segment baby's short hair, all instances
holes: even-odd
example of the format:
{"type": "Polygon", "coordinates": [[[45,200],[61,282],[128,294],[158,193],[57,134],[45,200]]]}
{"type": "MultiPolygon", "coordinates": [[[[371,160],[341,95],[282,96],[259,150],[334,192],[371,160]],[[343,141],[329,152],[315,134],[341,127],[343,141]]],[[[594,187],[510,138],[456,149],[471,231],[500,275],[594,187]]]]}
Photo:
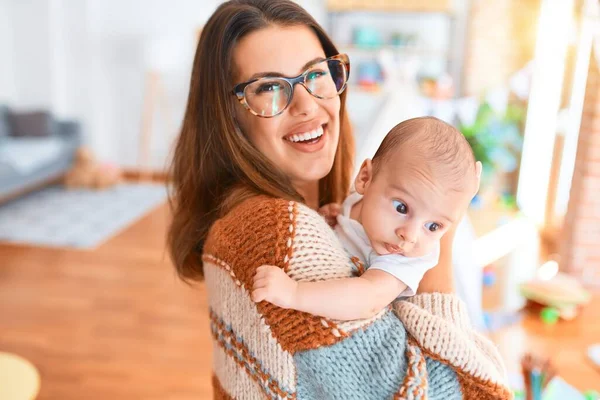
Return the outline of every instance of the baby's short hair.
{"type": "Polygon", "coordinates": [[[397,156],[401,157],[409,150],[413,155],[417,155],[425,161],[425,168],[444,180],[453,189],[461,191],[466,182],[465,177],[471,174],[475,175],[476,167],[476,160],[471,147],[462,133],[452,126],[434,117],[420,117],[403,121],[390,130],[382,142],[372,160],[375,175],[380,169],[383,163],[390,161],[397,156]]]}

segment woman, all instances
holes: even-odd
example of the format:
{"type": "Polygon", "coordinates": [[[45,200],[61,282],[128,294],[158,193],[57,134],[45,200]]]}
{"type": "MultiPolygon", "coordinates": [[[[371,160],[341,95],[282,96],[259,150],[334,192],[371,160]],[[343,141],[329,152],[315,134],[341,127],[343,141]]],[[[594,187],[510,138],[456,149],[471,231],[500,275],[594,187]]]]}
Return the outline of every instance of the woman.
{"type": "Polygon", "coordinates": [[[334,399],[370,399],[409,398],[413,399],[511,398],[504,381],[503,365],[494,346],[472,331],[464,306],[452,293],[450,257],[451,234],[443,244],[439,265],[428,273],[420,285],[422,293],[367,321],[337,322],[263,303],[254,304],[249,296],[256,267],[265,264],[281,266],[295,280],[317,280],[351,276],[355,271],[334,233],[314,210],[325,203],[340,202],[348,192],[354,143],[345,111],[345,88],[350,69],[347,57],[339,53],[321,27],[299,6],[287,0],[234,0],[220,5],[204,27],[195,56],[187,109],[173,164],[174,186],[172,200],[174,217],[169,236],[170,251],[178,272],[183,279],[205,279],[209,298],[214,364],[214,398],[219,399],[334,399]]]}

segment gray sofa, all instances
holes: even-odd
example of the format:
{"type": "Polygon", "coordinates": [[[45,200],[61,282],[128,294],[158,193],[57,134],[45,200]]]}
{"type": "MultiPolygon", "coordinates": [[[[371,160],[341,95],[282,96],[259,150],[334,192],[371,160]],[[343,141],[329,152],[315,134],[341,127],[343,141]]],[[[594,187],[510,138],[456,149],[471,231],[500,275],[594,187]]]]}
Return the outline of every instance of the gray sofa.
{"type": "Polygon", "coordinates": [[[60,177],[69,170],[72,165],[76,151],[81,143],[81,132],[80,125],[73,121],[58,121],[48,112],[41,111],[21,113],[13,112],[7,107],[0,105],[0,202],[10,199],[60,177]]]}

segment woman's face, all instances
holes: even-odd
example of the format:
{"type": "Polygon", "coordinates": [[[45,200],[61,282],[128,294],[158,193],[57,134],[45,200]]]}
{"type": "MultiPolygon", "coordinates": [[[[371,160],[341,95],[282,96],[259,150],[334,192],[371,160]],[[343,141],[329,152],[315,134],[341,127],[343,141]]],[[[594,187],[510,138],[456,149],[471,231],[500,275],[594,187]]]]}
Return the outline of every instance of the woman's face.
{"type": "MultiPolygon", "coordinates": [[[[339,138],[339,124],[340,100],[339,96],[329,99],[319,99],[314,97],[301,85],[295,85],[293,97],[288,107],[280,114],[271,118],[257,117],[244,108],[240,103],[236,101],[236,118],[241,129],[254,146],[287,175],[297,189],[313,183],[326,176],[332,167],[339,138]],[[321,133],[321,128],[324,135],[312,140],[306,134],[317,136],[321,133]]],[[[294,77],[305,71],[307,66],[317,59],[325,59],[325,53],[315,33],[306,26],[281,27],[277,26],[270,26],[249,34],[239,41],[233,52],[234,72],[233,85],[253,79],[255,75],[268,72],[270,76],[274,73],[287,77],[294,77]]]]}

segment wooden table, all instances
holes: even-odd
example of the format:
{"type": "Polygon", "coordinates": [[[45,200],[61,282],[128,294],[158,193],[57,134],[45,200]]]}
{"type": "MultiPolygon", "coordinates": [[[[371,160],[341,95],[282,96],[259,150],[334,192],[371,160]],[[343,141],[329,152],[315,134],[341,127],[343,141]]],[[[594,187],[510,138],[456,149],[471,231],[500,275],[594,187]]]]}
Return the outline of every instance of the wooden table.
{"type": "Polygon", "coordinates": [[[504,328],[490,335],[493,341],[497,344],[504,359],[509,373],[519,373],[520,369],[519,359],[527,351],[551,357],[561,377],[570,384],[582,391],[593,389],[600,392],[600,369],[594,366],[588,358],[586,354],[588,346],[600,342],[600,292],[594,292],[592,302],[584,308],[580,316],[572,321],[560,321],[555,325],[544,325],[538,315],[531,313],[526,313],[522,321],[515,325],[504,328]]]}

